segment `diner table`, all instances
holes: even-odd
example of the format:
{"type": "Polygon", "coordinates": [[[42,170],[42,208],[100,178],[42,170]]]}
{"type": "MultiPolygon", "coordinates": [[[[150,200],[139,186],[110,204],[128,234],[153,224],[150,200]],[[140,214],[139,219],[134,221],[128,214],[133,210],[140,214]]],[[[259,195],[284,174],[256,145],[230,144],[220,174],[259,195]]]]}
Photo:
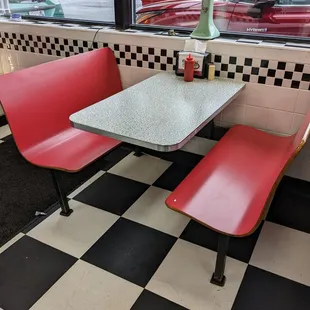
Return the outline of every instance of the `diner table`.
{"type": "Polygon", "coordinates": [[[245,87],[245,83],[227,79],[217,78],[211,81],[204,79],[196,79],[192,82],[184,82],[183,78],[171,73],[164,72],[153,76],[125,90],[71,115],[70,120],[72,126],[78,129],[106,136],[138,146],[164,152],[174,151],[181,148],[198,132],[240,94],[245,87]]]}

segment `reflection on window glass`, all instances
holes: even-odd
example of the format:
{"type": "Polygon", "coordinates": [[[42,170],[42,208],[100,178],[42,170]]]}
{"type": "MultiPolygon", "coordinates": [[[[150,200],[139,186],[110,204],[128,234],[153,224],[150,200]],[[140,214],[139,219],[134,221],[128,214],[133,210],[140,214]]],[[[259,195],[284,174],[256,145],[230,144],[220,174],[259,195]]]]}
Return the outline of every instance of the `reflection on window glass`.
{"type": "MultiPolygon", "coordinates": [[[[86,20],[113,22],[114,20],[114,0],[0,0],[0,2],[8,2],[9,9],[11,13],[19,13],[23,15],[42,16],[47,17],[62,18],[86,20]]],[[[7,4],[3,3],[1,4],[4,6],[7,4]]]]}
{"type": "MultiPolygon", "coordinates": [[[[310,0],[214,0],[214,17],[215,23],[220,31],[241,32],[251,34],[270,34],[277,35],[310,37],[310,0]]],[[[193,28],[198,24],[201,5],[201,0],[137,0],[136,24],[165,26],[193,28]]]]}

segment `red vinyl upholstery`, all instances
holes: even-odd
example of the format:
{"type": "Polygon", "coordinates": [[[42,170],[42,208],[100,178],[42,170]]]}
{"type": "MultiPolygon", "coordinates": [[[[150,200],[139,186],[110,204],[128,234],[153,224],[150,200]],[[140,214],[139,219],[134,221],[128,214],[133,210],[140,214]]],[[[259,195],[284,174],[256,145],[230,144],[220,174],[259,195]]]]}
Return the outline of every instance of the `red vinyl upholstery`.
{"type": "Polygon", "coordinates": [[[247,126],[239,125],[234,126],[215,146],[166,200],[167,207],[186,215],[208,227],[223,234],[233,236],[245,236],[253,233],[260,223],[279,182],[284,174],[284,170],[298,153],[308,138],[309,132],[310,112],[306,117],[300,129],[295,135],[287,137],[279,137],[247,126]]]}
{"type": "Polygon", "coordinates": [[[78,171],[99,157],[117,146],[120,142],[113,139],[78,130],[71,127],[69,120],[71,114],[110,96],[122,91],[121,79],[113,52],[109,48],[105,48],[36,66],[9,74],[0,76],[0,100],[18,149],[25,159],[34,165],[73,172],[78,171]]]}

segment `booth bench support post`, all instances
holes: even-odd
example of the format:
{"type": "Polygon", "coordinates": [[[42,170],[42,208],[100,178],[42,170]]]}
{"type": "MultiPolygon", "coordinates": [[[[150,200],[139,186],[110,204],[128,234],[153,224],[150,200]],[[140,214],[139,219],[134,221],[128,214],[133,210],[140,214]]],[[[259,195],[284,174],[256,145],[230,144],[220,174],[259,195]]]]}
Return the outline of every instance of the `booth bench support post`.
{"type": "Polygon", "coordinates": [[[134,156],[139,157],[143,156],[143,155],[141,147],[137,146],[135,149],[134,156]]]}
{"type": "Polygon", "coordinates": [[[226,278],[224,274],[225,270],[226,258],[227,253],[229,244],[229,236],[221,234],[219,234],[218,239],[218,243],[217,256],[215,270],[213,274],[210,282],[213,284],[220,286],[224,286],[225,284],[226,278]]]}
{"type": "Polygon", "coordinates": [[[59,198],[59,201],[61,206],[61,210],[60,215],[68,217],[73,211],[74,210],[70,209],[66,195],[63,191],[60,185],[60,181],[58,175],[57,176],[58,172],[57,171],[51,170],[53,180],[56,191],[59,198]]]}

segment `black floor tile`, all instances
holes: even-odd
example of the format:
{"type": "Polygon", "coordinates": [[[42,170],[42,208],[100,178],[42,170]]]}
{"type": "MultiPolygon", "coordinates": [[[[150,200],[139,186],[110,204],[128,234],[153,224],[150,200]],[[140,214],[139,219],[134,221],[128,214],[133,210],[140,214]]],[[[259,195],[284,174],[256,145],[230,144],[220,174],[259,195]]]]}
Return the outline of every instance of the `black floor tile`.
{"type": "Polygon", "coordinates": [[[248,267],[234,303],[232,310],[296,310],[308,310],[310,306],[310,287],[301,284],[274,274],[265,271],[249,265],[248,267]]]}
{"type": "Polygon", "coordinates": [[[147,284],[175,242],[176,238],[143,225],[121,218],[89,249],[89,251],[81,258],[84,260],[103,269],[143,287],[147,284]]]}
{"type": "Polygon", "coordinates": [[[101,209],[118,215],[122,215],[144,192],[148,189],[149,185],[119,176],[107,173],[99,178],[84,190],[76,196],[73,199],[101,209]]]}
{"type": "Polygon", "coordinates": [[[132,152],[133,151],[137,148],[137,146],[130,144],[126,142],[123,142],[121,146],[122,146],[122,148],[129,150],[132,152]]]}
{"type": "Polygon", "coordinates": [[[214,126],[213,122],[210,122],[200,130],[196,135],[196,136],[209,139],[213,138],[212,136],[214,132],[214,128],[215,130],[216,126],[214,126]]]}
{"type": "Polygon", "coordinates": [[[108,154],[104,156],[104,160],[102,163],[102,165],[101,170],[106,171],[110,169],[116,164],[129,154],[131,153],[131,150],[125,146],[121,145],[112,151],[108,154]]]}
{"type": "Polygon", "coordinates": [[[228,132],[230,128],[226,128],[217,126],[215,126],[213,130],[213,138],[212,136],[213,140],[219,141],[227,132],[228,132]]]}
{"type": "MultiPolygon", "coordinates": [[[[204,247],[215,251],[217,250],[218,234],[214,231],[192,220],[191,220],[181,235],[180,238],[204,247]]],[[[228,256],[247,263],[249,262],[253,251],[261,230],[262,224],[251,236],[240,238],[235,238],[231,237],[229,243],[228,256]]]]}
{"type": "Polygon", "coordinates": [[[202,155],[199,155],[185,151],[177,150],[178,151],[168,152],[161,152],[141,147],[138,148],[127,144],[126,145],[122,144],[123,148],[129,149],[133,151],[140,150],[143,154],[147,154],[156,157],[160,158],[164,160],[169,161],[185,166],[193,167],[196,166],[203,157],[202,155]]]}
{"type": "Polygon", "coordinates": [[[279,186],[274,198],[267,216],[267,220],[272,222],[292,228],[298,230],[310,233],[310,226],[309,222],[310,214],[310,182],[305,181],[285,176],[282,180],[279,186]]]}
{"type": "MultiPolygon", "coordinates": [[[[140,148],[140,151],[144,154],[150,155],[158,158],[162,158],[163,154],[163,152],[158,151],[145,148],[140,148]]],[[[136,148],[135,152],[137,150],[136,148]]]]}
{"type": "Polygon", "coordinates": [[[0,127],[5,125],[8,124],[7,120],[5,115],[1,115],[3,116],[0,116],[0,127]]]}
{"type": "Polygon", "coordinates": [[[201,160],[204,157],[201,155],[195,154],[188,152],[179,150],[177,151],[166,153],[162,153],[162,154],[161,158],[165,160],[169,161],[182,165],[192,167],[196,166],[201,160]]]}
{"type": "Polygon", "coordinates": [[[13,138],[12,134],[9,135],[1,139],[3,141],[10,141],[12,138],[13,140],[13,138]]]}
{"type": "Polygon", "coordinates": [[[177,304],[166,299],[151,292],[146,290],[144,290],[135,303],[131,309],[132,310],[185,310],[188,308],[185,308],[177,304]]]}
{"type": "Polygon", "coordinates": [[[46,245],[29,237],[24,236],[4,252],[0,256],[0,308],[7,310],[28,310],[76,261],[77,259],[46,245]]]}
{"type": "Polygon", "coordinates": [[[191,171],[194,168],[186,166],[173,163],[155,182],[153,185],[167,190],[172,191],[178,186],[191,171]]]}

